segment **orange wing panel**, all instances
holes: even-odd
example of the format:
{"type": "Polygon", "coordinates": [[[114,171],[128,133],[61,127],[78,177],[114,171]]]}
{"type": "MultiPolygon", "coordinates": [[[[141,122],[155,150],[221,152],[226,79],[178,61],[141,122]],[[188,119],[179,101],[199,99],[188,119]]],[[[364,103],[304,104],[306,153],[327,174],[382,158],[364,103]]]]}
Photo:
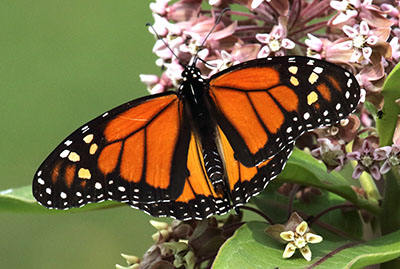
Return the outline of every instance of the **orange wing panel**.
{"type": "Polygon", "coordinates": [[[54,185],[55,183],[56,182],[59,175],[61,164],[61,162],[58,162],[53,169],[51,175],[52,181],[54,185]]]}
{"type": "Polygon", "coordinates": [[[229,72],[213,79],[210,84],[211,87],[229,87],[239,89],[247,90],[266,89],[271,87],[280,83],[280,77],[278,71],[272,68],[268,67],[250,67],[229,72]]]}
{"type": "Polygon", "coordinates": [[[341,92],[342,90],[339,84],[335,78],[331,76],[328,76],[328,78],[329,80],[337,91],[341,92]]]}
{"type": "Polygon", "coordinates": [[[125,142],[121,160],[120,169],[120,173],[123,178],[130,182],[138,183],[140,180],[142,175],[144,163],[144,155],[145,157],[144,148],[144,130],[139,132],[128,138],[125,142]]]}
{"type": "Polygon", "coordinates": [[[290,111],[297,111],[299,102],[298,97],[294,91],[286,86],[277,86],[269,91],[272,95],[282,106],[285,110],[290,111]]]}
{"type": "Polygon", "coordinates": [[[153,187],[158,188],[166,189],[170,184],[171,165],[179,135],[180,121],[180,114],[182,113],[179,108],[179,103],[177,102],[171,105],[153,120],[148,126],[146,130],[146,182],[153,187]]]}
{"type": "Polygon", "coordinates": [[[134,107],[119,115],[109,123],[105,129],[104,134],[106,138],[109,142],[125,138],[132,133],[142,127],[158,113],[167,105],[172,102],[177,100],[175,95],[166,95],[168,96],[159,97],[148,101],[140,105],[134,107]],[[140,109],[142,105],[144,109],[140,109]]]}
{"type": "Polygon", "coordinates": [[[284,116],[283,114],[273,99],[265,92],[251,92],[249,94],[250,98],[262,120],[267,128],[271,133],[276,133],[284,122],[284,116]]]}
{"type": "Polygon", "coordinates": [[[70,188],[73,182],[75,176],[76,166],[77,165],[67,165],[65,169],[65,181],[68,188],[70,188]]]}
{"type": "Polygon", "coordinates": [[[205,170],[203,158],[200,152],[201,152],[197,144],[195,136],[192,133],[191,138],[189,145],[188,157],[187,162],[187,167],[190,173],[189,177],[186,180],[183,192],[180,196],[176,201],[179,202],[186,202],[195,198],[195,194],[207,196],[211,196],[218,197],[211,185],[211,183],[207,177],[205,170]]]}
{"type": "Polygon", "coordinates": [[[228,178],[229,186],[231,191],[233,190],[235,185],[238,181],[242,182],[251,180],[255,176],[257,172],[257,167],[252,167],[248,168],[243,165],[234,158],[234,152],[225,135],[219,127],[218,131],[220,139],[220,144],[222,149],[226,172],[228,178]]]}
{"type": "Polygon", "coordinates": [[[323,98],[329,102],[331,99],[331,95],[329,90],[325,83],[323,83],[317,86],[317,90],[319,91],[323,98]]]}
{"type": "Polygon", "coordinates": [[[101,172],[105,175],[109,174],[109,173],[113,172],[118,162],[118,160],[122,144],[122,142],[117,142],[107,146],[102,150],[98,159],[98,166],[101,172]]]}
{"type": "Polygon", "coordinates": [[[251,153],[255,153],[267,143],[268,137],[250,103],[246,93],[238,91],[219,89],[213,92],[213,98],[215,102],[219,107],[223,113],[236,129],[242,137],[251,153]]]}

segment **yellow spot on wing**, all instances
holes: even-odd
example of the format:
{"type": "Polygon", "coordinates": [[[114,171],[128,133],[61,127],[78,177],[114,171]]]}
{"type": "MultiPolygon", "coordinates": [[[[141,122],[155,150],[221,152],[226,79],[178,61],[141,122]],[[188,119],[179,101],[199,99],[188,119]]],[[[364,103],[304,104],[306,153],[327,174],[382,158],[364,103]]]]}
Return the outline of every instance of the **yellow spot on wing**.
{"type": "Polygon", "coordinates": [[[318,100],[318,96],[316,92],[314,91],[312,91],[312,92],[308,94],[307,98],[307,102],[309,106],[310,105],[314,103],[318,100]]]}
{"type": "Polygon", "coordinates": [[[90,169],[80,168],[78,172],[78,177],[82,179],[89,179],[91,178],[91,174],[89,170],[90,169]]]}
{"type": "Polygon", "coordinates": [[[94,137],[94,135],[92,134],[90,134],[88,135],[83,138],[84,142],[88,144],[91,143],[94,137]]]}
{"type": "Polygon", "coordinates": [[[309,77],[308,80],[310,83],[310,84],[314,84],[317,80],[319,77],[316,73],[312,72],[309,77]]]}
{"type": "Polygon", "coordinates": [[[80,157],[76,152],[72,152],[68,155],[68,159],[73,162],[77,162],[80,161],[80,157]]]}
{"type": "Polygon", "coordinates": [[[91,145],[89,151],[89,152],[91,155],[95,154],[98,148],[98,145],[94,143],[94,144],[91,145]]]}
{"type": "Polygon", "coordinates": [[[292,76],[291,75],[290,81],[294,86],[298,86],[299,84],[299,82],[296,77],[292,76]]]}
{"type": "Polygon", "coordinates": [[[296,66],[290,66],[288,69],[290,73],[295,74],[297,73],[298,69],[298,67],[296,66]]]}

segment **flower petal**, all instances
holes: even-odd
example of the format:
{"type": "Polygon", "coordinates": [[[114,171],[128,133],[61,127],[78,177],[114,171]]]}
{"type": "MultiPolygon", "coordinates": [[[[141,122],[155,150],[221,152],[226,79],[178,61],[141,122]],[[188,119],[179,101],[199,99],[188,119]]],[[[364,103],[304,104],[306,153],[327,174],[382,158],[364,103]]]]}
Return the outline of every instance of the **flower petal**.
{"type": "Polygon", "coordinates": [[[393,154],[397,155],[398,154],[400,153],[400,145],[394,144],[393,143],[392,148],[393,154]]]}
{"type": "Polygon", "coordinates": [[[306,221],[304,221],[300,223],[296,228],[296,232],[302,236],[305,234],[308,229],[308,225],[306,221]]]}
{"type": "Polygon", "coordinates": [[[258,7],[264,0],[253,0],[251,4],[251,9],[254,9],[258,7]]]}
{"type": "Polygon", "coordinates": [[[140,74],[139,76],[142,83],[146,84],[147,85],[153,85],[155,84],[160,80],[158,76],[150,74],[140,74]]]}
{"type": "Polygon", "coordinates": [[[300,249],[300,251],[304,258],[308,261],[310,261],[312,257],[312,254],[310,249],[308,245],[300,249]]]}
{"type": "Polygon", "coordinates": [[[263,46],[265,47],[262,47],[257,56],[257,58],[263,58],[267,57],[270,53],[270,50],[268,46],[263,46]]]}
{"type": "Polygon", "coordinates": [[[345,34],[349,37],[352,38],[356,37],[358,35],[358,31],[352,27],[348,26],[349,25],[344,25],[342,29],[345,34]]]}
{"type": "Polygon", "coordinates": [[[376,36],[374,35],[369,36],[366,40],[367,44],[371,45],[371,46],[376,44],[378,41],[380,39],[376,36]]]}
{"type": "Polygon", "coordinates": [[[282,47],[286,49],[293,49],[295,47],[295,43],[289,39],[285,38],[283,38],[281,44],[282,47]]]}
{"type": "Polygon", "coordinates": [[[371,142],[367,139],[366,138],[363,142],[362,147],[363,152],[366,154],[370,153],[372,149],[372,147],[371,142]]]}
{"type": "Polygon", "coordinates": [[[374,159],[380,161],[387,159],[392,151],[392,147],[390,146],[385,146],[380,148],[379,148],[374,151],[374,159]]]}
{"type": "Polygon", "coordinates": [[[307,243],[313,243],[313,244],[322,242],[323,238],[321,236],[311,233],[306,233],[305,236],[307,243]]]}
{"type": "Polygon", "coordinates": [[[357,151],[353,151],[355,152],[351,152],[347,154],[347,157],[352,160],[360,160],[361,156],[361,153],[357,151]]]}
{"type": "Polygon", "coordinates": [[[280,235],[281,238],[286,241],[293,241],[294,239],[294,232],[292,231],[283,231],[285,232],[281,232],[280,235]]]}
{"type": "Polygon", "coordinates": [[[386,174],[391,168],[392,167],[389,161],[390,160],[386,160],[383,164],[380,169],[380,173],[382,174],[386,174]]]}
{"type": "Polygon", "coordinates": [[[150,93],[152,94],[156,94],[161,93],[165,91],[165,87],[161,84],[159,83],[157,84],[150,89],[150,93]]]}
{"type": "Polygon", "coordinates": [[[362,53],[358,50],[354,50],[354,51],[351,56],[350,61],[351,62],[357,62],[362,55],[362,53]]]}
{"type": "Polygon", "coordinates": [[[333,25],[342,24],[340,23],[346,22],[349,18],[350,17],[346,14],[341,12],[332,22],[333,25]]]}
{"type": "Polygon", "coordinates": [[[283,253],[283,258],[290,258],[295,252],[296,248],[293,243],[288,243],[285,248],[284,252],[283,253]]]}
{"type": "Polygon", "coordinates": [[[381,174],[379,168],[377,164],[373,164],[375,165],[372,165],[369,169],[372,176],[375,180],[380,180],[381,176],[381,174]]]}
{"type": "Polygon", "coordinates": [[[365,36],[368,35],[369,31],[369,27],[366,21],[361,21],[360,26],[360,34],[365,36]]]}
{"type": "Polygon", "coordinates": [[[341,50],[351,50],[353,47],[353,41],[351,40],[347,40],[349,41],[345,41],[338,44],[338,49],[341,50]]]}
{"type": "Polygon", "coordinates": [[[259,42],[264,44],[268,44],[270,40],[270,34],[263,33],[265,34],[256,34],[255,38],[256,36],[256,38],[259,42]]]}
{"type": "Polygon", "coordinates": [[[341,1],[331,1],[330,4],[331,7],[336,10],[341,11],[342,9],[341,1]]]}
{"type": "Polygon", "coordinates": [[[308,39],[305,40],[305,44],[311,49],[315,51],[320,52],[322,49],[323,44],[321,40],[320,39],[316,37],[311,34],[307,34],[308,39]]]}
{"type": "Polygon", "coordinates": [[[372,48],[368,47],[365,47],[362,49],[364,58],[369,60],[370,57],[372,53],[372,48]]]}
{"type": "Polygon", "coordinates": [[[354,179],[358,179],[364,171],[364,169],[361,165],[357,164],[357,165],[354,169],[352,176],[354,179]]]}
{"type": "Polygon", "coordinates": [[[224,62],[230,61],[229,62],[233,60],[233,56],[226,51],[224,50],[221,51],[221,56],[224,62]]]}

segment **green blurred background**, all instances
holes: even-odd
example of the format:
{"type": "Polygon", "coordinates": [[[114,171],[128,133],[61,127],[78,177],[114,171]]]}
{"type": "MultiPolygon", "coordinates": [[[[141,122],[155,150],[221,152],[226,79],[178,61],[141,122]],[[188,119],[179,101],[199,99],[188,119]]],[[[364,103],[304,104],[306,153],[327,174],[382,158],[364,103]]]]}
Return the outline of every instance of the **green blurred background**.
{"type": "MultiPolygon", "coordinates": [[[[153,21],[149,7],[149,1],[127,0],[112,1],[106,0],[91,1],[87,0],[38,0],[34,1],[2,0],[0,6],[0,113],[1,117],[0,148],[0,165],[1,169],[0,190],[29,185],[36,169],[53,148],[75,129],[96,116],[122,103],[147,94],[146,88],[139,80],[138,74],[159,72],[154,63],[155,57],[151,51],[155,40],[144,25],[153,21]]],[[[0,268],[114,268],[116,263],[124,265],[125,261],[119,256],[120,252],[141,256],[152,243],[151,236],[155,231],[148,223],[150,217],[143,213],[127,207],[80,213],[42,214],[10,214],[0,213],[0,268]]]]}

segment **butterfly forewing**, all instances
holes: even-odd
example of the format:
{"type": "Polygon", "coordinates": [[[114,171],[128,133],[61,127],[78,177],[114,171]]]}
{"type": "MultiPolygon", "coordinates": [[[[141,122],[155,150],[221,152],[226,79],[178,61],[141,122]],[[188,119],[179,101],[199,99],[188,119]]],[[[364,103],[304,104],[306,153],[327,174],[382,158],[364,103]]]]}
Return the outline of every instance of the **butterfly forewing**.
{"type": "Polygon", "coordinates": [[[170,92],[134,100],[120,106],[100,116],[77,130],[65,139],[49,156],[38,169],[33,182],[33,194],[40,203],[51,208],[62,208],[78,207],[90,202],[95,202],[110,199],[121,201],[130,201],[146,203],[176,199],[183,191],[185,165],[173,162],[174,156],[186,155],[185,149],[181,147],[184,134],[188,129],[182,125],[182,109],[176,93],[170,92]],[[170,168],[173,164],[175,169],[170,168]]]}
{"type": "Polygon", "coordinates": [[[355,110],[360,98],[360,89],[354,76],[344,69],[340,67],[327,62],[306,57],[297,56],[293,57],[273,57],[246,62],[232,67],[214,75],[210,80],[210,96],[215,106],[217,122],[226,134],[235,151],[237,157],[244,165],[253,166],[276,154],[306,131],[314,129],[319,126],[335,124],[355,110]]]}

